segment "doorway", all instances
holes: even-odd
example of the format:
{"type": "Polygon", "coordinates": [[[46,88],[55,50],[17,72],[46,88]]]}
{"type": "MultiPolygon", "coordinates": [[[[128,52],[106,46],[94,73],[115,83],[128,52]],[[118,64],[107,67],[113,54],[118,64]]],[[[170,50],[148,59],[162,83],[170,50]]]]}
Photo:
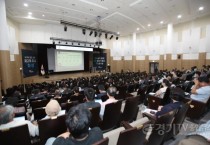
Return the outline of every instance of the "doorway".
{"type": "Polygon", "coordinates": [[[150,62],[149,66],[150,64],[149,68],[149,72],[152,73],[157,73],[159,69],[159,63],[157,62],[150,62]]]}

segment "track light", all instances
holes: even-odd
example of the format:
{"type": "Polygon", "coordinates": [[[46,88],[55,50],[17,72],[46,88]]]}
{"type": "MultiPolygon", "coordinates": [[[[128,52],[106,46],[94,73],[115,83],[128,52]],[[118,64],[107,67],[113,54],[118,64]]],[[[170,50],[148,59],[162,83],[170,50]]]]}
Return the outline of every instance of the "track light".
{"type": "Polygon", "coordinates": [[[64,29],[65,33],[67,30],[67,26],[65,24],[64,29]]]}
{"type": "Polygon", "coordinates": [[[110,40],[113,38],[113,35],[111,35],[110,40]]]}
{"type": "Polygon", "coordinates": [[[91,29],[89,36],[91,36],[93,32],[91,29]]]}
{"type": "Polygon", "coordinates": [[[80,43],[77,44],[80,45],[80,43]]]}
{"type": "Polygon", "coordinates": [[[66,46],[68,43],[69,42],[66,42],[66,46]]]}
{"type": "Polygon", "coordinates": [[[117,35],[116,40],[118,40],[118,36],[117,35]]]}
{"type": "Polygon", "coordinates": [[[106,32],[105,35],[106,40],[108,35],[106,32]]]}
{"type": "Polygon", "coordinates": [[[86,29],[82,29],[82,32],[85,36],[86,32],[86,29]]]}
{"type": "Polygon", "coordinates": [[[97,32],[95,30],[94,35],[96,38],[97,36],[97,32]]]}
{"type": "Polygon", "coordinates": [[[100,31],[99,36],[100,38],[102,34],[102,33],[100,31]]]}
{"type": "Polygon", "coordinates": [[[59,41],[58,43],[60,44],[62,42],[59,41]]]}

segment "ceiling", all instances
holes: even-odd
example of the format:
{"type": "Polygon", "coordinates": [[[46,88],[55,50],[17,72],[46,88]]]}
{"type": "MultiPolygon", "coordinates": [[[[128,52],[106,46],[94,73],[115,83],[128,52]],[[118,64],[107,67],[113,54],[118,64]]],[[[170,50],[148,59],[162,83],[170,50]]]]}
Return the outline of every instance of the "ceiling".
{"type": "Polygon", "coordinates": [[[184,22],[189,21],[202,16],[210,14],[210,0],[5,0],[6,6],[7,16],[16,21],[20,23],[30,23],[34,24],[47,23],[55,23],[59,24],[61,19],[63,20],[90,26],[95,27],[97,24],[97,17],[100,16],[100,27],[103,29],[116,32],[120,32],[120,35],[126,35],[131,34],[134,32],[143,32],[161,28],[166,26],[170,22],[175,24],[184,22]],[[177,16],[181,13],[182,18],[178,20],[177,16]],[[202,6],[205,8],[201,11],[197,10],[202,6]],[[30,18],[28,12],[32,13],[30,18]],[[163,24],[160,24],[160,21],[163,21],[163,24]],[[24,6],[24,3],[29,6],[24,6]],[[148,24],[152,25],[149,28],[148,24]]]}

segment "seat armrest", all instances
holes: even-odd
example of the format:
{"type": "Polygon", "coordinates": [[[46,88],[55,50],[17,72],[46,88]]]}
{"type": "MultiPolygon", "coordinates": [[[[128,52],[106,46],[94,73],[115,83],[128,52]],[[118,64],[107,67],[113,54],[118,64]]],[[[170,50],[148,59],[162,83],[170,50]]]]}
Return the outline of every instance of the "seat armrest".
{"type": "Polygon", "coordinates": [[[157,121],[156,120],[156,116],[150,114],[146,112],[145,111],[142,115],[144,116],[142,117],[148,117],[150,121],[151,120],[153,122],[157,121]]]}
{"type": "Polygon", "coordinates": [[[130,122],[124,121],[121,122],[121,127],[122,125],[125,129],[134,128],[128,123],[130,122]]]}

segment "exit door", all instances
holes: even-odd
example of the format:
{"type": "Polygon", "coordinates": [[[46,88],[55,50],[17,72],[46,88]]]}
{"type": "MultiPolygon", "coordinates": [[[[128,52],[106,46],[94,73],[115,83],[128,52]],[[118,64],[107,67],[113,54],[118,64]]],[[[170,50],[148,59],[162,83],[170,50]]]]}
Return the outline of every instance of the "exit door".
{"type": "Polygon", "coordinates": [[[159,69],[159,63],[157,62],[150,62],[150,68],[149,66],[150,70],[149,68],[150,73],[157,73],[159,69]]]}

